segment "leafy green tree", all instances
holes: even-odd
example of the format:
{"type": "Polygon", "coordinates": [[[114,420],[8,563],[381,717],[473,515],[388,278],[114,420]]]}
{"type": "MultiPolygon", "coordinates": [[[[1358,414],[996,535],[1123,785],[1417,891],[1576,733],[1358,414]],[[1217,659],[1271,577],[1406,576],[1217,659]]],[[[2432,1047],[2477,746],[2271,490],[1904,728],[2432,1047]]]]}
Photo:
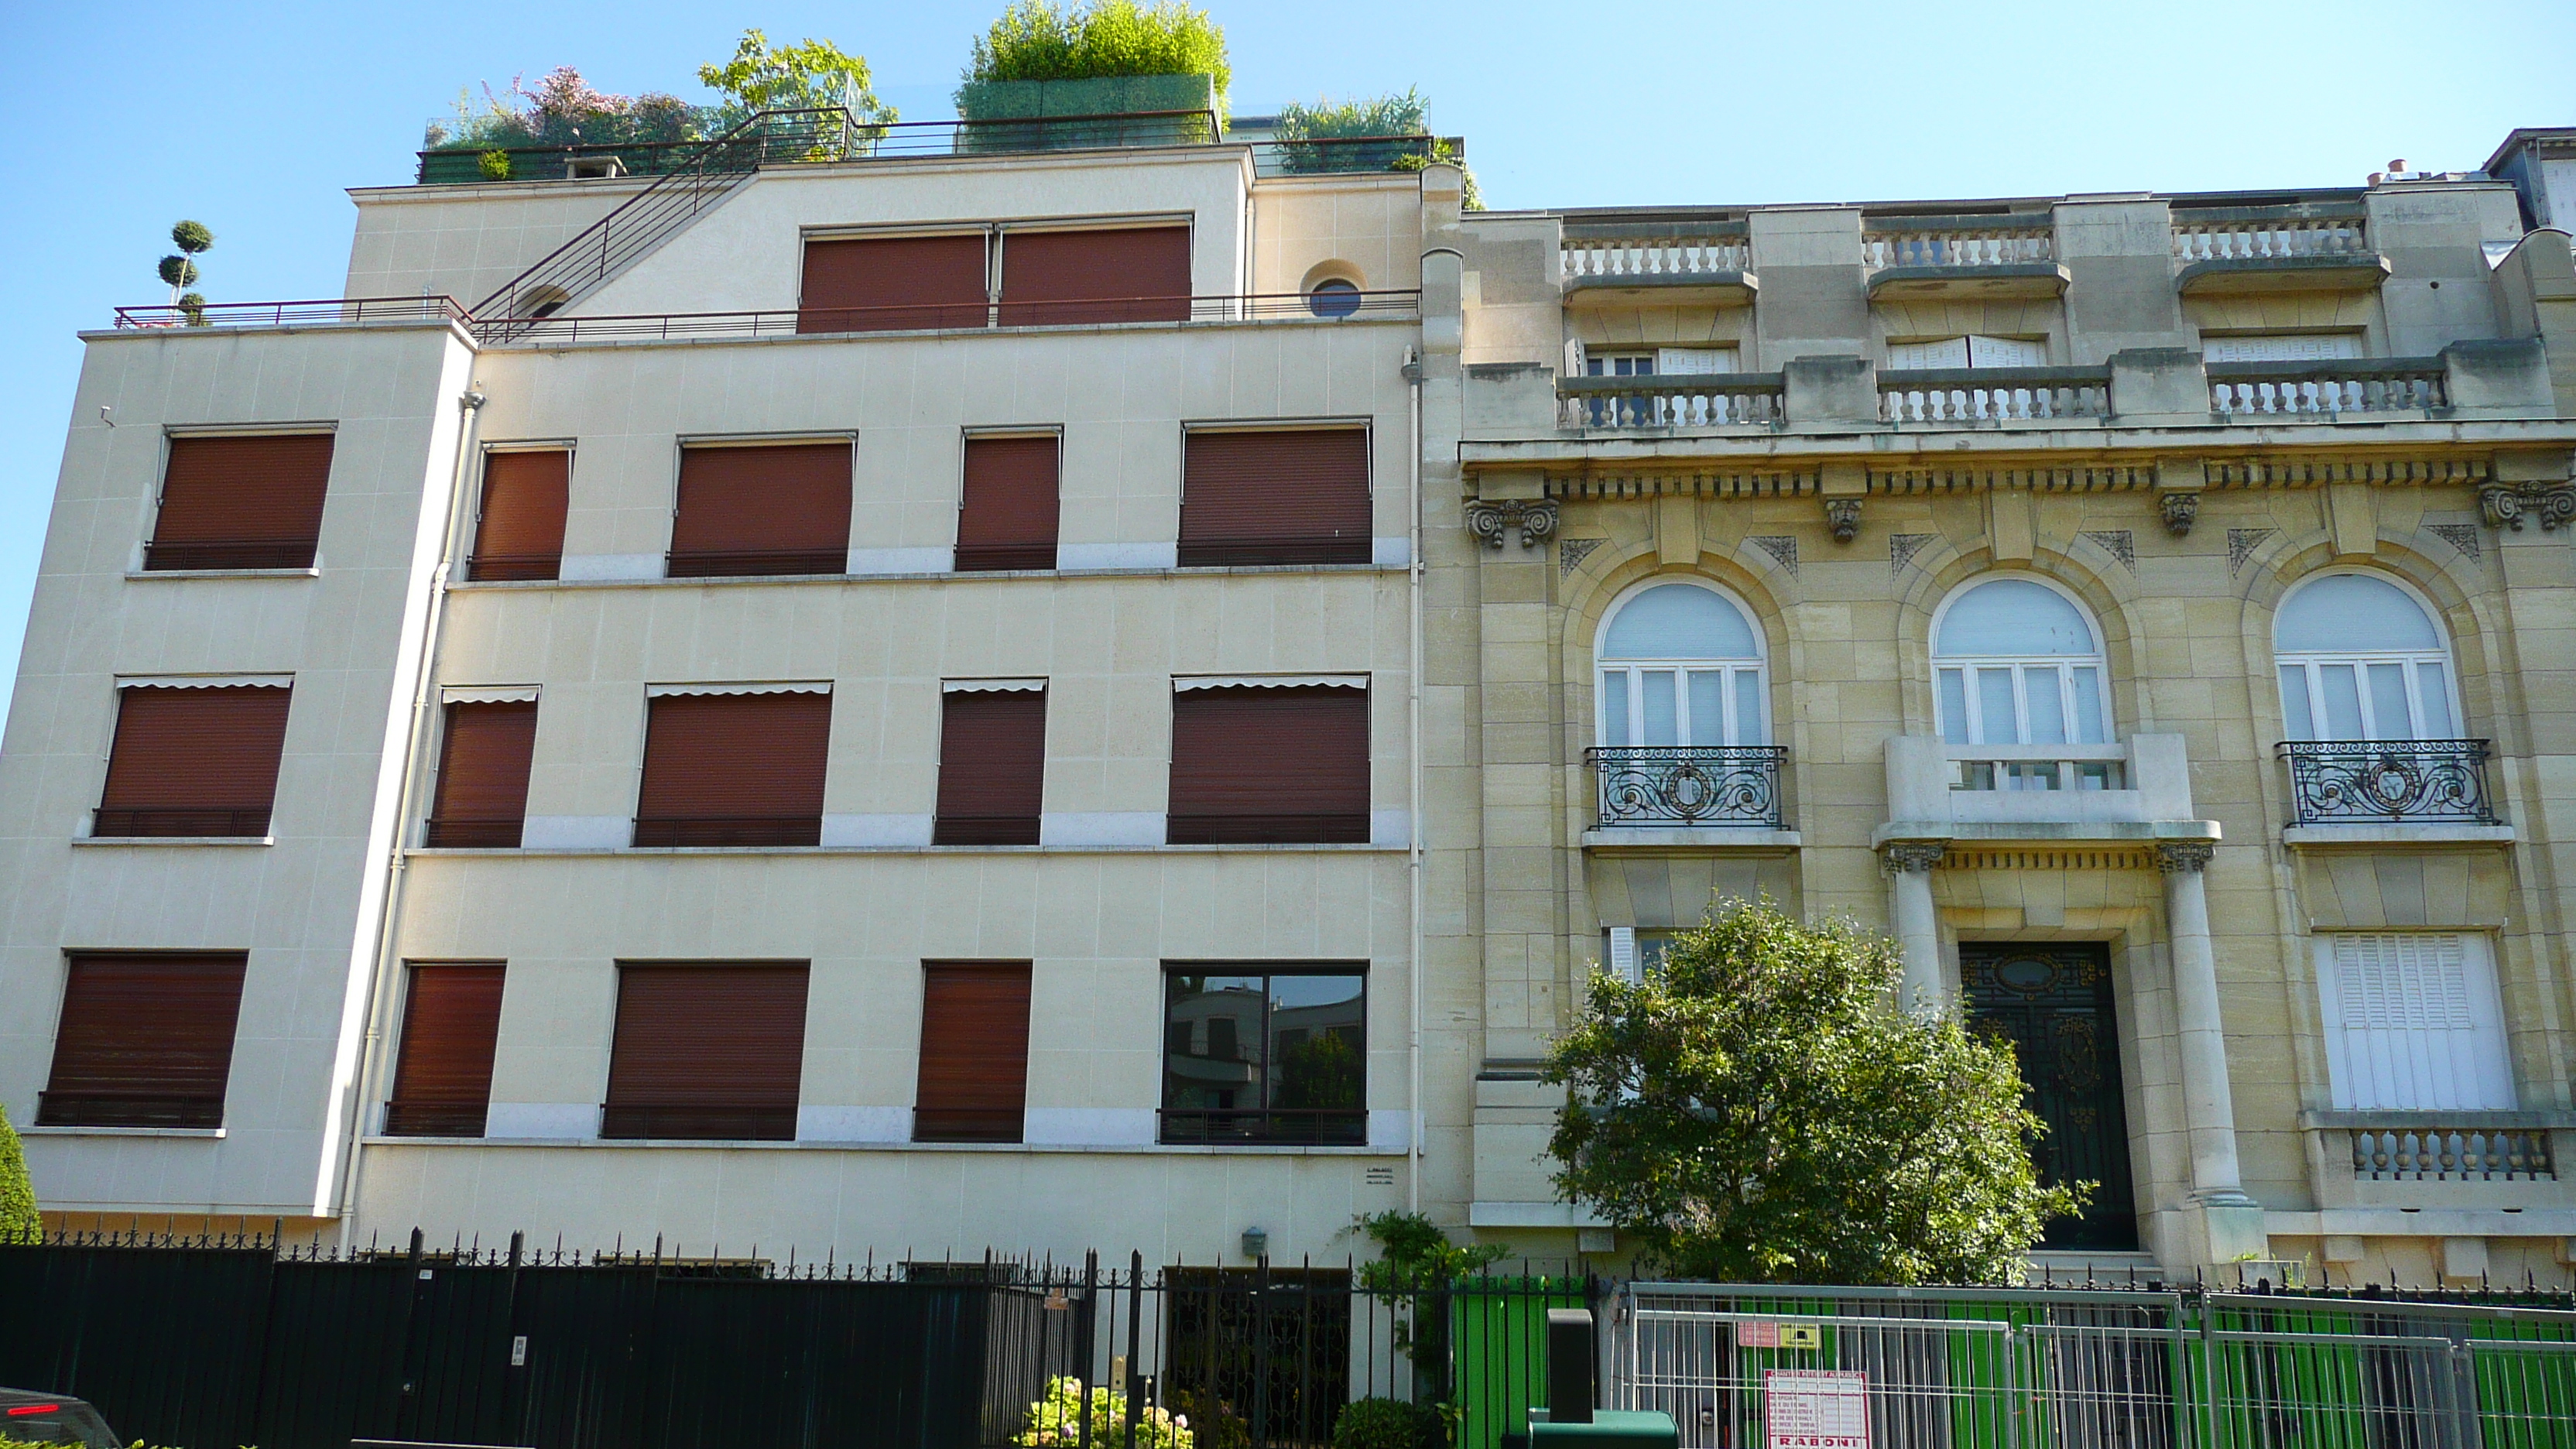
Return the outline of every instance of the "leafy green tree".
{"type": "Polygon", "coordinates": [[[1050,0],[1015,0],[974,44],[966,82],[1072,80],[1108,77],[1208,74],[1220,98],[1229,90],[1230,71],[1222,29],[1201,9],[1176,0],[1160,0],[1149,6],[1134,0],[1095,0],[1086,6],[1061,6],[1050,0]]]}
{"type": "Polygon", "coordinates": [[[0,1108],[0,1242],[36,1239],[42,1235],[42,1222],[23,1152],[22,1142],[7,1117],[5,1108],[0,1108]]]}
{"type": "Polygon", "coordinates": [[[2027,1106],[2011,1045],[1977,1038],[1952,1015],[1903,1012],[1890,1005],[1902,971],[1891,945],[1845,924],[1802,925],[1766,901],[1719,910],[1678,940],[1640,986],[1595,971],[1577,1024],[1552,1048],[1542,1078],[1571,1089],[1549,1145],[1561,1194],[1590,1204],[1668,1270],[1722,1281],[1886,1285],[2007,1281],[2053,1217],[2075,1214],[2093,1185],[2042,1187],[2027,1146],[2044,1128],[2027,1106]]]}
{"type": "Polygon", "coordinates": [[[198,281],[200,273],[193,259],[211,248],[215,237],[203,224],[193,220],[180,220],[171,229],[171,239],[178,252],[161,258],[156,273],[171,289],[173,306],[178,305],[180,291],[198,281]]]}
{"type": "Polygon", "coordinates": [[[703,84],[725,96],[741,120],[759,111],[846,107],[857,122],[866,125],[892,123],[899,117],[895,108],[879,101],[873,94],[870,68],[864,58],[844,53],[833,41],[807,38],[795,45],[771,48],[762,29],[746,29],[730,62],[700,65],[697,75],[703,84]]]}
{"type": "Polygon", "coordinates": [[[1415,1403],[1447,1405],[1450,1401],[1450,1290],[1459,1279],[1480,1273],[1510,1251],[1502,1244],[1458,1245],[1420,1213],[1390,1211],[1358,1217],[1355,1225],[1380,1248],[1380,1257],[1359,1266],[1360,1287],[1386,1303],[1410,1307],[1409,1319],[1394,1322],[1390,1345],[1412,1362],[1415,1403]]]}

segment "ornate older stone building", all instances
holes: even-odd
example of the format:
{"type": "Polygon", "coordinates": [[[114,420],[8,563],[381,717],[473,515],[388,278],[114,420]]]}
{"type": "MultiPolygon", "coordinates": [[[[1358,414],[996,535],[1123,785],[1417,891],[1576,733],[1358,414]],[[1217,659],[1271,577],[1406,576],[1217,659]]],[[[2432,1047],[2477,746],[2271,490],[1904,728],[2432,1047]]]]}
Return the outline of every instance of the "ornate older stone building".
{"type": "Polygon", "coordinates": [[[1901,940],[1909,995],[2013,1039],[2050,1127],[2043,1168],[2103,1185],[2087,1215],[2052,1232],[2046,1265],[2119,1271],[2299,1260],[2309,1281],[2565,1280],[2576,1224],[2570,1079],[2567,802],[2576,729],[2576,488],[2569,483],[2576,303],[2565,232],[2526,229],[2514,189],[2476,174],[2379,178],[2371,188],[2264,196],[2114,195],[1861,205],[1453,215],[1433,188],[1426,209],[1427,831],[1436,900],[1425,957],[1439,1015],[1478,1023],[1435,1074],[1435,1117],[1473,1117],[1469,1222],[1502,1234],[1582,1226],[1531,1162],[1553,1105],[1531,1071],[1596,958],[1633,973],[1712,898],[1766,894],[1809,916],[1845,914],[1901,940]]]}

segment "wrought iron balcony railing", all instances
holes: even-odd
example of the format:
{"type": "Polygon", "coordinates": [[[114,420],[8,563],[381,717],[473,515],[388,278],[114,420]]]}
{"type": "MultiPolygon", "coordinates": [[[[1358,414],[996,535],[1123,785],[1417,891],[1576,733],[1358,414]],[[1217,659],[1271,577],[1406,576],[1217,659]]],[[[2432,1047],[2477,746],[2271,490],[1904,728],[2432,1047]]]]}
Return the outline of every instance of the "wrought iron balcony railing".
{"type": "Polygon", "coordinates": [[[2427,741],[2290,741],[2276,747],[2289,766],[2295,819],[2299,825],[2364,824],[2496,824],[2486,782],[2487,740],[2435,740],[2427,741]]]}
{"type": "Polygon", "coordinates": [[[1684,746],[1598,747],[1585,752],[1598,781],[1598,826],[1605,829],[1628,827],[1711,827],[1779,830],[1784,827],[1779,787],[1780,766],[1787,752],[1784,746],[1684,746]]]}

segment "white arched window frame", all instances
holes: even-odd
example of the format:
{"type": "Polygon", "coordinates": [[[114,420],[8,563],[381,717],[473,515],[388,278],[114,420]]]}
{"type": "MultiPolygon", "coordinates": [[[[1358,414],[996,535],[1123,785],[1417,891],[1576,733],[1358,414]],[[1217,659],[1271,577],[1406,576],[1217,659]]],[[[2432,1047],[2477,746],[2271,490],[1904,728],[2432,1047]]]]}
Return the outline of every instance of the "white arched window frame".
{"type": "Polygon", "coordinates": [[[2285,732],[2292,741],[2367,741],[2452,740],[2463,735],[2456,669],[2440,616],[2416,590],[2399,580],[2369,570],[2336,570],[2301,582],[2285,597],[2275,617],[2274,640],[2285,732]]]}
{"type": "Polygon", "coordinates": [[[1930,632],[1937,729],[1960,768],[1959,784],[1967,789],[2122,789],[2125,753],[2116,743],[2100,625],[2078,598],[2053,581],[2023,574],[1981,576],[1954,590],[1934,613],[1930,632]],[[1964,640],[1951,636],[1954,620],[1974,636],[1964,640]],[[2026,636],[2015,637],[2014,623],[2027,625],[2026,636]]]}
{"type": "Polygon", "coordinates": [[[1596,741],[1604,747],[1761,745],[1768,743],[1767,672],[1763,640],[1750,609],[1730,593],[1698,580],[1658,579],[1629,590],[1606,613],[1596,637],[1596,741]],[[1648,614],[1622,619],[1649,597],[1648,614]],[[1685,589],[1705,598],[1666,592],[1685,589]],[[1722,615],[1706,608],[1711,603],[1729,613],[1722,615]]]}

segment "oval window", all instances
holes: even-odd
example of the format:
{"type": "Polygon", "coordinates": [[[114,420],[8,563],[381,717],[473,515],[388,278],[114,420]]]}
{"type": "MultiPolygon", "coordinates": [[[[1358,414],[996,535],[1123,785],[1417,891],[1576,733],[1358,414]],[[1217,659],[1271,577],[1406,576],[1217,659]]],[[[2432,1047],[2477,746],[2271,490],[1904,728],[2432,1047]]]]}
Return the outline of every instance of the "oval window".
{"type": "Polygon", "coordinates": [[[1309,293],[1308,302],[1311,311],[1319,317],[1340,318],[1354,315],[1360,308],[1362,301],[1361,288],[1347,279],[1330,278],[1317,283],[1309,293]]]}

